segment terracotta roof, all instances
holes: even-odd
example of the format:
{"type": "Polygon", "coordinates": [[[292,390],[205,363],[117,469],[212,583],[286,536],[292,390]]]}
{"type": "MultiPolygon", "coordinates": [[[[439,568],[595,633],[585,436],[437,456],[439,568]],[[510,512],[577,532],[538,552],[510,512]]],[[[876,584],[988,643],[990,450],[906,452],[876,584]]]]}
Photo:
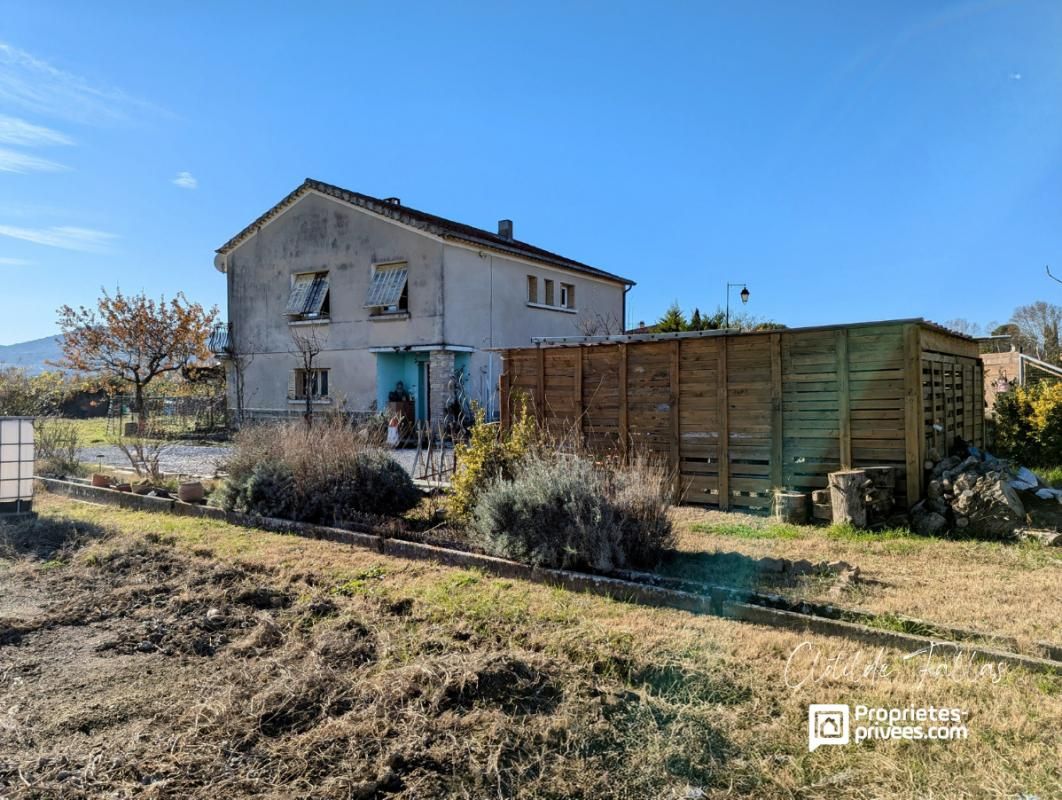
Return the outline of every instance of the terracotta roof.
{"type": "Polygon", "coordinates": [[[443,218],[402,205],[348,190],[313,179],[307,178],[301,185],[223,245],[216,252],[223,254],[230,252],[261,228],[263,224],[282,213],[306,194],[312,191],[320,193],[444,238],[457,240],[500,252],[519,256],[562,268],[632,285],[633,281],[518,240],[508,239],[486,230],[443,218]]]}

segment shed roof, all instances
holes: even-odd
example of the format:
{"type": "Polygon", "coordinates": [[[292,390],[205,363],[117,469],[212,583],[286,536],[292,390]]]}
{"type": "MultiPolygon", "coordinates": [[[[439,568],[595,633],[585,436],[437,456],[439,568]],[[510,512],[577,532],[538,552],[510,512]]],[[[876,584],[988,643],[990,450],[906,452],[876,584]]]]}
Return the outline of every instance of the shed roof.
{"type": "Polygon", "coordinates": [[[441,237],[460,241],[500,252],[519,256],[546,264],[628,285],[634,285],[634,281],[515,239],[509,239],[492,232],[425,212],[397,203],[355,192],[308,177],[301,185],[247,226],[217,250],[220,255],[229,253],[258,231],[262,225],[281,214],[304,196],[312,192],[320,193],[357,207],[441,237]]]}
{"type": "Polygon", "coordinates": [[[696,331],[656,333],[630,333],[596,336],[532,337],[533,346],[542,347],[555,347],[632,342],[663,341],[674,339],[726,336],[749,336],[768,335],[774,333],[787,333],[821,331],[889,325],[917,324],[947,336],[968,342],[976,342],[975,338],[952,330],[932,321],[921,318],[904,318],[898,319],[834,324],[788,328],[745,331],[733,328],[696,331]]]}

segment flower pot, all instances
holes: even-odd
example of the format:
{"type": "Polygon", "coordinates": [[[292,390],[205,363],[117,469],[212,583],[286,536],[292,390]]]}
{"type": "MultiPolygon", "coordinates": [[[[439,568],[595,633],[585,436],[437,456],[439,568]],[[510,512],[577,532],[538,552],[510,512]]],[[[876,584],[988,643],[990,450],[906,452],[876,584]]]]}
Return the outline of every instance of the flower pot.
{"type": "Polygon", "coordinates": [[[118,491],[123,492],[132,492],[132,486],[128,483],[120,483],[113,487],[118,491]]]}
{"type": "Polygon", "coordinates": [[[202,483],[198,481],[192,482],[183,482],[179,484],[178,491],[178,497],[182,502],[191,503],[198,503],[202,501],[205,495],[205,491],[202,483]]]}
{"type": "Polygon", "coordinates": [[[93,473],[91,481],[91,486],[99,488],[109,488],[112,484],[112,479],[110,476],[100,473],[93,473]]]}

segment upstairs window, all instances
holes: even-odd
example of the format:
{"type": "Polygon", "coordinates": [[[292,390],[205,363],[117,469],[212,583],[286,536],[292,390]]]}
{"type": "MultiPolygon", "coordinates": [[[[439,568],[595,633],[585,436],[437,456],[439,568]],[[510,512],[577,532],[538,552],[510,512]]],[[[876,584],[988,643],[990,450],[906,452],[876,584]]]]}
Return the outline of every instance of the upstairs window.
{"type": "Polygon", "coordinates": [[[317,272],[315,273],[300,273],[293,276],[290,295],[284,313],[291,321],[305,320],[328,319],[330,312],[330,293],[328,272],[317,272]]]}
{"type": "Polygon", "coordinates": [[[375,265],[365,305],[375,315],[404,313],[408,311],[408,267],[406,261],[375,265]]]}
{"type": "Polygon", "coordinates": [[[574,285],[561,283],[560,286],[560,306],[564,308],[571,309],[575,309],[575,289],[574,285]]]}
{"type": "Polygon", "coordinates": [[[527,302],[532,303],[538,303],[538,284],[537,277],[532,275],[527,275],[527,302]]]}
{"type": "Polygon", "coordinates": [[[554,281],[550,279],[545,279],[544,282],[545,293],[544,304],[550,306],[554,305],[554,281]]]}

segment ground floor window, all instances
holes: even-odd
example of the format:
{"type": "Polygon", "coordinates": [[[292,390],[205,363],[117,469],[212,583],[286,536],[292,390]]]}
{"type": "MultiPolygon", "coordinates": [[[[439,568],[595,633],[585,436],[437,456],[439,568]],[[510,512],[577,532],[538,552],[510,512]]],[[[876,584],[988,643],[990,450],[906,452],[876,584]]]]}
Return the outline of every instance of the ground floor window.
{"type": "Polygon", "coordinates": [[[314,369],[310,370],[298,369],[294,371],[295,399],[305,400],[308,396],[312,399],[322,399],[329,397],[329,369],[314,369]]]}

